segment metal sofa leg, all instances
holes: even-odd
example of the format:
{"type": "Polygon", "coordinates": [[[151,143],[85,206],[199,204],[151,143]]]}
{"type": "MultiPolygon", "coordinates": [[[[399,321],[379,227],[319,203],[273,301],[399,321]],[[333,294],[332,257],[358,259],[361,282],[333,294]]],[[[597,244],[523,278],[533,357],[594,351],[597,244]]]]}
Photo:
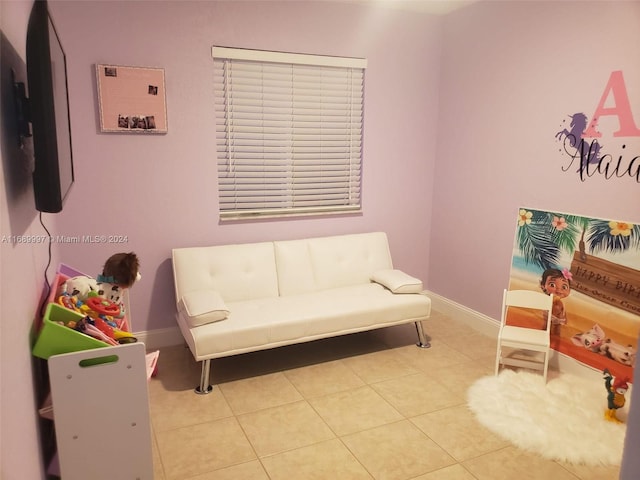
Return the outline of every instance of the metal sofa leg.
{"type": "Polygon", "coordinates": [[[202,367],[201,374],[200,385],[195,388],[195,393],[203,395],[209,393],[214,389],[210,383],[210,359],[202,360],[202,367]]]}
{"type": "Polygon", "coordinates": [[[418,336],[419,341],[416,345],[421,348],[430,348],[431,344],[427,341],[422,327],[422,323],[420,321],[416,321],[415,324],[418,336]]]}

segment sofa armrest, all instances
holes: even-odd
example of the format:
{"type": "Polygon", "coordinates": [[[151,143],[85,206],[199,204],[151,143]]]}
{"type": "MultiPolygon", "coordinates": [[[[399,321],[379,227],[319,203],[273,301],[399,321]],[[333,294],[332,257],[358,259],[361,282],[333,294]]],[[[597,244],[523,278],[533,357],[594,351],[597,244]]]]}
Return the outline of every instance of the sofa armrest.
{"type": "Polygon", "coordinates": [[[185,314],[186,320],[190,327],[194,327],[223,320],[229,316],[229,310],[226,306],[219,292],[212,290],[198,290],[183,295],[178,304],[178,310],[185,314]]]}
{"type": "Polygon", "coordinates": [[[402,294],[412,294],[421,293],[423,289],[422,281],[416,278],[411,276],[400,270],[392,269],[377,270],[371,277],[372,281],[381,285],[388,289],[393,293],[402,294]]]}

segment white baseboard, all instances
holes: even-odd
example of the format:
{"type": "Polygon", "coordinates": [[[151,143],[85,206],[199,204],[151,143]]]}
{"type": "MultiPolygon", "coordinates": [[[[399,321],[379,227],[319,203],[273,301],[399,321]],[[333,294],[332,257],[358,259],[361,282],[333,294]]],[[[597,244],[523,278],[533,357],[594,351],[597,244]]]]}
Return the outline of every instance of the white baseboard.
{"type": "Polygon", "coordinates": [[[430,291],[426,291],[426,295],[432,300],[432,309],[436,311],[447,315],[452,316],[468,325],[479,332],[497,339],[499,328],[499,321],[492,318],[430,291]]]}
{"type": "Polygon", "coordinates": [[[136,332],[133,334],[139,341],[145,343],[147,350],[156,350],[160,348],[186,344],[178,326],[167,328],[148,331],[136,332]]]}
{"type": "MultiPolygon", "coordinates": [[[[425,293],[431,298],[433,310],[456,318],[479,332],[496,339],[499,331],[499,321],[451,300],[429,291],[425,293]]],[[[594,368],[584,364],[567,355],[560,352],[554,351],[550,358],[550,368],[566,373],[590,378],[596,380],[602,377],[601,372],[594,368]]]]}

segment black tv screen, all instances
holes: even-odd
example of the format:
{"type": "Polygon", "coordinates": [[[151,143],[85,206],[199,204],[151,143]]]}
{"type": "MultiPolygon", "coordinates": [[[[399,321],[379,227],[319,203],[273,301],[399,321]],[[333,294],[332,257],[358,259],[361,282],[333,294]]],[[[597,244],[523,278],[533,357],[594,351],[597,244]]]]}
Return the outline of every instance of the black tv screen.
{"type": "Polygon", "coordinates": [[[42,212],[56,213],[61,211],[74,181],[74,177],[65,53],[48,10],[47,1],[35,0],[28,23],[26,51],[30,117],[33,133],[34,162],[33,183],[36,209],[42,212]]]}

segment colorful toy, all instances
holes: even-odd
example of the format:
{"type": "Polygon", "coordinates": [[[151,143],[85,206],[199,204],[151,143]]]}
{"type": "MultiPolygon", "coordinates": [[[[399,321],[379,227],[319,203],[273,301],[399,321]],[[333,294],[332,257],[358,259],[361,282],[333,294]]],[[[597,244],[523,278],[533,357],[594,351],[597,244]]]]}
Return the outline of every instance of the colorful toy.
{"type": "Polygon", "coordinates": [[[137,338],[130,333],[111,326],[100,317],[93,318],[89,316],[88,315],[76,322],[68,322],[66,326],[80,332],[93,337],[110,345],[114,345],[137,342],[137,338]]]}
{"type": "Polygon", "coordinates": [[[79,311],[79,309],[75,307],[78,302],[77,298],[73,296],[71,296],[67,294],[63,294],[58,297],[58,304],[59,304],[67,308],[75,311],[79,311]]]}
{"type": "Polygon", "coordinates": [[[622,421],[616,417],[616,410],[623,407],[625,404],[625,396],[624,396],[628,389],[628,385],[629,377],[625,377],[621,379],[612,376],[608,369],[604,369],[603,373],[605,381],[605,387],[608,393],[607,398],[608,408],[605,412],[605,420],[612,421],[618,423],[622,423],[622,421]]]}
{"type": "Polygon", "coordinates": [[[136,281],[140,280],[141,276],[139,272],[139,261],[135,253],[131,252],[129,253],[118,253],[111,256],[105,263],[103,267],[103,272],[97,278],[98,282],[97,286],[98,294],[102,297],[119,305],[120,309],[120,313],[112,316],[123,318],[125,314],[125,306],[123,301],[124,291],[132,286],[136,281]]]}
{"type": "Polygon", "coordinates": [[[121,310],[119,306],[114,302],[109,299],[97,296],[88,298],[86,303],[88,307],[96,312],[101,315],[116,317],[120,316],[121,310]]]}
{"type": "Polygon", "coordinates": [[[66,295],[77,297],[77,299],[84,302],[92,292],[97,292],[98,288],[96,279],[86,276],[77,276],[68,279],[63,283],[59,291],[59,295],[68,294],[66,295]]]}
{"type": "MultiPolygon", "coordinates": [[[[118,305],[120,312],[119,314],[113,316],[123,317],[125,314],[125,308],[123,300],[124,289],[121,288],[117,285],[109,283],[103,282],[98,282],[98,295],[102,298],[114,303],[118,305]]],[[[102,278],[100,275],[98,278],[102,278]]]]}
{"type": "Polygon", "coordinates": [[[114,328],[113,331],[114,335],[114,339],[120,344],[133,343],[137,342],[137,338],[132,335],[131,333],[127,332],[114,328]]]}
{"type": "Polygon", "coordinates": [[[115,340],[113,331],[113,327],[110,326],[106,321],[99,317],[95,318],[93,318],[93,325],[104,334],[111,338],[115,340]]]}
{"type": "Polygon", "coordinates": [[[116,341],[103,332],[92,323],[94,321],[89,317],[85,317],[77,322],[74,329],[80,332],[93,337],[106,343],[113,346],[118,345],[116,341]]]}
{"type": "Polygon", "coordinates": [[[98,276],[97,280],[84,275],[69,278],[58,287],[56,302],[66,308],[82,314],[84,318],[76,322],[69,322],[66,326],[112,345],[137,342],[136,338],[128,331],[123,300],[124,291],[141,278],[138,268],[140,264],[135,253],[115,253],[104,264],[102,274],[98,276]]]}

